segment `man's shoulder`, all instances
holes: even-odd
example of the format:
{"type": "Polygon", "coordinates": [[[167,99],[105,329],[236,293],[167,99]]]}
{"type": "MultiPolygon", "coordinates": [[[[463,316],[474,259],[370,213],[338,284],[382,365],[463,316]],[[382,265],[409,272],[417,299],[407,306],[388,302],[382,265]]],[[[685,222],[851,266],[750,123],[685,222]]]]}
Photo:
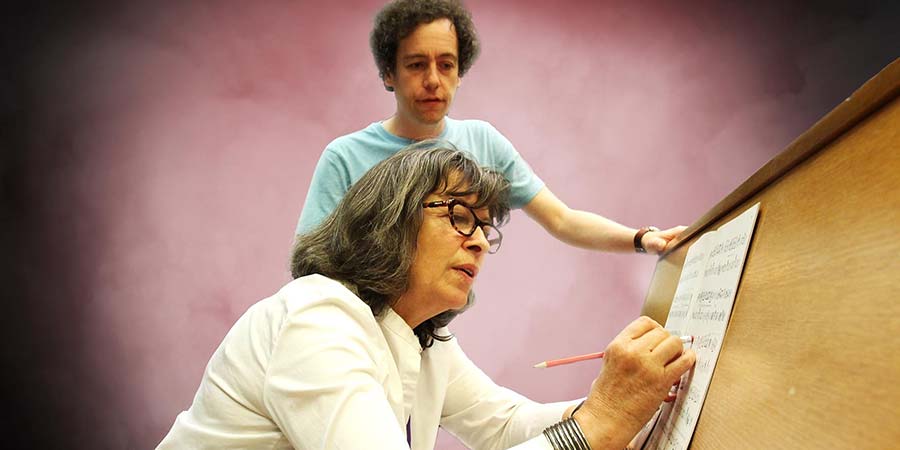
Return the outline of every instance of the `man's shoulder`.
{"type": "Polygon", "coordinates": [[[467,132],[490,133],[499,133],[493,125],[487,121],[479,119],[454,119],[447,117],[446,119],[451,128],[454,129],[467,132]]]}
{"type": "Polygon", "coordinates": [[[334,139],[326,146],[326,150],[341,152],[345,151],[349,149],[353,149],[370,142],[380,140],[381,138],[378,128],[380,125],[377,121],[364,128],[338,137],[334,139]]]}
{"type": "Polygon", "coordinates": [[[490,123],[484,120],[474,119],[457,120],[452,119],[448,122],[449,128],[448,137],[451,142],[473,153],[478,160],[493,160],[503,154],[508,154],[513,149],[511,142],[490,123]],[[485,155],[490,156],[485,159],[485,155]]]}
{"type": "Polygon", "coordinates": [[[348,164],[361,167],[364,171],[407,145],[403,140],[389,134],[380,122],[374,122],[365,128],[336,138],[326,147],[325,154],[332,158],[336,157],[348,164]]]}

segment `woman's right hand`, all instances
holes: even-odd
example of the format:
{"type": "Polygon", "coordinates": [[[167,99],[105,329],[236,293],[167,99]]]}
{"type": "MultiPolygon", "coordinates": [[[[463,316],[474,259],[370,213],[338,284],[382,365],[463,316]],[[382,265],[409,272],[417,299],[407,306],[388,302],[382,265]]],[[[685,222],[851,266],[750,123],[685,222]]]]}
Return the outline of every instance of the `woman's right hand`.
{"type": "Polygon", "coordinates": [[[694,365],[697,355],[690,349],[685,350],[679,337],[671,334],[655,321],[647,317],[640,317],[627,326],[607,347],[602,371],[592,384],[590,392],[582,408],[577,411],[574,416],[594,450],[624,448],[650,418],[665,398],[673,384],[694,365]]]}

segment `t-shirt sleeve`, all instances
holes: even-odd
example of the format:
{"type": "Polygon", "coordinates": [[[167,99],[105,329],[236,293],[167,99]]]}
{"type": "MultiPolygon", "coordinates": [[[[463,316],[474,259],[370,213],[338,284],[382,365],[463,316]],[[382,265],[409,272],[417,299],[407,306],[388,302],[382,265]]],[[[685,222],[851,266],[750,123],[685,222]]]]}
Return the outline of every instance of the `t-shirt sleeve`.
{"type": "Polygon", "coordinates": [[[352,449],[371,448],[372,442],[385,449],[408,449],[405,432],[397,421],[382,384],[387,373],[380,369],[390,355],[370,343],[377,339],[378,327],[367,308],[356,308],[343,299],[324,298],[304,306],[303,311],[288,314],[277,337],[267,371],[263,400],[269,415],[294,448],[317,448],[352,449]]]}
{"type": "Polygon", "coordinates": [[[541,448],[546,441],[541,435],[543,429],[559,421],[570,402],[544,404],[536,403],[513,391],[497,385],[472,362],[453,339],[447,343],[450,363],[449,380],[441,418],[441,426],[471,448],[488,449],[506,449],[530,440],[535,441],[521,448],[541,448]]]}
{"type": "Polygon", "coordinates": [[[299,235],[310,231],[320,224],[336,207],[352,184],[348,169],[343,157],[329,146],[323,153],[316,166],[308,192],[295,232],[299,235]]]}
{"type": "Polygon", "coordinates": [[[530,202],[544,186],[544,182],[538,177],[508,139],[491,125],[485,122],[492,148],[493,167],[502,173],[510,184],[510,206],[515,209],[522,208],[530,202]]]}

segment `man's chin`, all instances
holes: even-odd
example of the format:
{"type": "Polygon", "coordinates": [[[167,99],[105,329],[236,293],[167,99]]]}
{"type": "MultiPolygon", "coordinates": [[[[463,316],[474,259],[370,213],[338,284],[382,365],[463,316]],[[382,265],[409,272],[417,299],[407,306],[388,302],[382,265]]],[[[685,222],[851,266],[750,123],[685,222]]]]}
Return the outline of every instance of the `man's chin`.
{"type": "Polygon", "coordinates": [[[418,118],[420,123],[424,125],[431,125],[431,126],[440,124],[446,115],[446,112],[431,112],[427,113],[420,114],[418,118]]]}

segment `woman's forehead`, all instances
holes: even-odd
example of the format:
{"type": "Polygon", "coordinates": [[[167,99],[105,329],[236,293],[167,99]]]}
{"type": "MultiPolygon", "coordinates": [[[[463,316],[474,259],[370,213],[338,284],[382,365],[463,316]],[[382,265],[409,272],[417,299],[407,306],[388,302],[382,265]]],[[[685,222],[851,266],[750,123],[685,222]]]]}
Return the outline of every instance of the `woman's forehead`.
{"type": "MultiPolygon", "coordinates": [[[[479,200],[479,192],[473,192],[469,180],[463,178],[463,174],[459,170],[450,172],[447,176],[434,192],[428,196],[428,201],[447,200],[454,198],[469,206],[476,205],[479,200]]],[[[484,205],[478,208],[479,214],[483,211],[488,212],[488,207],[484,205]]]]}
{"type": "Polygon", "coordinates": [[[467,192],[470,188],[470,184],[469,180],[464,179],[462,174],[457,170],[452,171],[444,177],[436,188],[437,191],[442,192],[467,192]]]}
{"type": "Polygon", "coordinates": [[[457,171],[452,172],[437,185],[435,191],[429,195],[443,199],[448,199],[452,197],[459,198],[461,201],[465,195],[454,195],[456,194],[468,192],[470,189],[470,184],[468,181],[461,179],[461,174],[457,171]]]}

